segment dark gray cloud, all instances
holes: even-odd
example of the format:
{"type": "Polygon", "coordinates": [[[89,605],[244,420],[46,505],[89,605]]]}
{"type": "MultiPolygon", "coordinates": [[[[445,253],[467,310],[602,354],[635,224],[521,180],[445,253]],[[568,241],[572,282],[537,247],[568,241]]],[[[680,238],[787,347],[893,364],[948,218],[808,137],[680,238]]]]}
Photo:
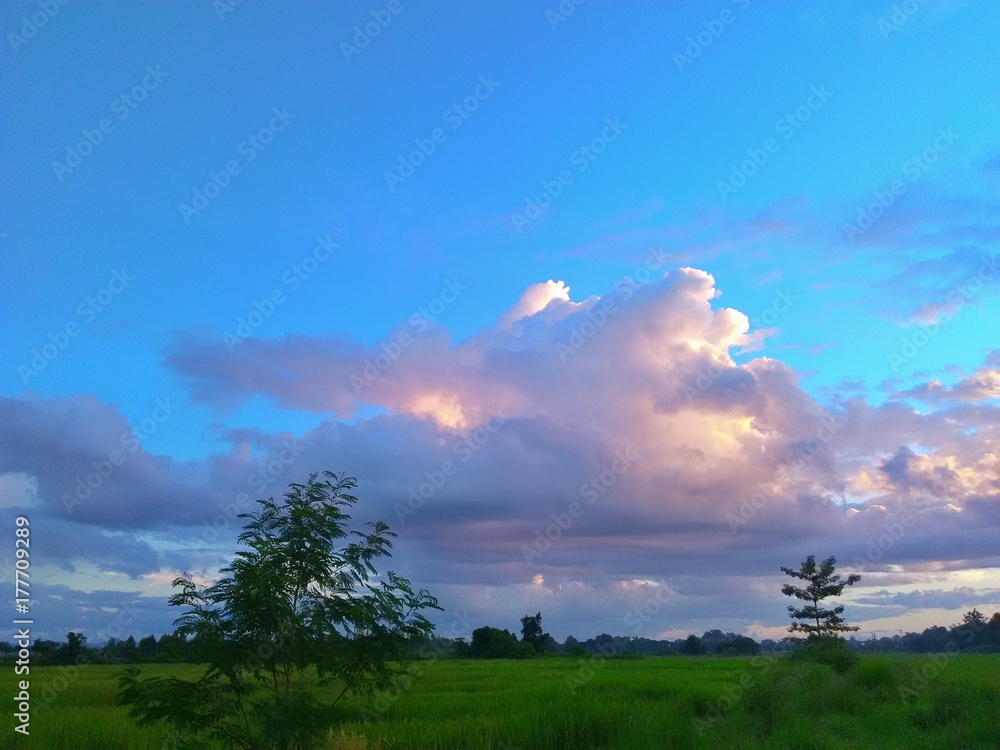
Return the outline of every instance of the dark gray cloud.
{"type": "Polygon", "coordinates": [[[995,604],[1000,601],[1000,590],[978,591],[970,587],[961,587],[950,590],[918,590],[892,593],[884,589],[873,594],[856,599],[857,603],[897,607],[899,609],[917,609],[938,608],[954,610],[959,609],[970,609],[981,604],[995,604]]]}

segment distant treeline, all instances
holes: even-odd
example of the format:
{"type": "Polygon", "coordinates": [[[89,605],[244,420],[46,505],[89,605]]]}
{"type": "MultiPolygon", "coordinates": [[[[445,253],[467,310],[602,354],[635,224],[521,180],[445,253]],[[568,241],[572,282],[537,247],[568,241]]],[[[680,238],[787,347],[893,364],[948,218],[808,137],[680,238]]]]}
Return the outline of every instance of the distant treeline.
{"type": "MultiPolygon", "coordinates": [[[[439,639],[435,645],[437,653],[445,653],[449,647],[455,656],[477,658],[518,658],[532,655],[538,652],[574,655],[601,654],[606,656],[673,655],[702,655],[747,656],[765,652],[788,651],[797,647],[794,641],[767,639],[757,641],[747,636],[712,629],[699,636],[693,634],[678,640],[658,640],[633,636],[616,636],[605,633],[581,642],[571,635],[561,644],[544,633],[539,637],[519,639],[509,631],[485,626],[473,631],[471,643],[461,639],[450,641],[439,639]]],[[[1000,653],[1000,612],[988,620],[976,608],[964,615],[961,623],[948,627],[934,626],[922,632],[863,640],[853,636],[846,640],[848,647],[859,652],[939,653],[944,652],[1000,653]]]]}
{"type": "MultiPolygon", "coordinates": [[[[541,654],[579,656],[598,654],[605,656],[691,656],[698,655],[749,656],[764,652],[788,651],[797,647],[794,642],[770,639],[757,641],[747,636],[715,629],[676,640],[658,640],[641,637],[602,634],[582,642],[571,635],[561,644],[541,630],[541,614],[524,619],[534,625],[519,638],[510,631],[484,626],[473,631],[471,640],[435,638],[412,642],[413,657],[422,658],[528,658],[541,654]]],[[[126,663],[161,662],[172,663],[199,662],[197,644],[176,634],[148,635],[137,641],[132,635],[123,640],[112,639],[102,646],[88,646],[85,634],[71,632],[64,643],[38,639],[31,647],[33,664],[126,663]]],[[[943,652],[1000,653],[1000,612],[988,619],[976,609],[964,614],[961,623],[949,627],[933,626],[920,633],[907,633],[889,637],[862,639],[852,636],[845,641],[850,649],[864,653],[939,653],[943,652]]],[[[0,642],[0,660],[14,660],[17,649],[10,642],[0,642]]]]}
{"type": "Polygon", "coordinates": [[[886,653],[937,653],[949,651],[957,651],[977,653],[1000,653],[1000,613],[995,613],[988,620],[976,608],[963,615],[962,623],[949,627],[933,626],[920,633],[912,633],[862,640],[853,637],[848,640],[848,645],[861,652],[886,653]]]}
{"type": "MultiPolygon", "coordinates": [[[[86,662],[95,663],[189,662],[194,660],[195,648],[193,643],[178,635],[167,633],[158,639],[152,634],[137,640],[131,635],[125,640],[110,639],[105,645],[92,647],[87,645],[87,638],[83,633],[71,632],[67,634],[67,641],[62,643],[50,640],[36,639],[30,648],[32,665],[66,665],[86,662]]],[[[17,649],[8,642],[0,642],[0,659],[11,660],[15,658],[17,649]]]]}

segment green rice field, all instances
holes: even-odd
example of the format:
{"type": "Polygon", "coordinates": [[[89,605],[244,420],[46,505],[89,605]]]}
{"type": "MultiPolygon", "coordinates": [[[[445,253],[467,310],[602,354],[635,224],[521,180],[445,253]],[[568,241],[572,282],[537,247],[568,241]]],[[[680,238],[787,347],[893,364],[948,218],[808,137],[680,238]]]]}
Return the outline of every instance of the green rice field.
{"type": "MultiPolygon", "coordinates": [[[[372,702],[355,698],[342,703],[342,722],[326,741],[327,748],[468,748],[521,749],[540,748],[1000,748],[1000,656],[937,656],[864,657],[854,669],[840,675],[824,665],[793,663],[775,657],[603,659],[558,657],[529,660],[444,660],[415,664],[418,674],[399,691],[372,702]]],[[[33,703],[30,740],[16,733],[8,717],[0,748],[37,747],[48,750],[174,747],[168,729],[138,729],[115,703],[116,677],[123,667],[93,664],[70,671],[57,667],[33,668],[30,676],[33,703]]],[[[144,675],[174,675],[193,679],[202,673],[197,666],[156,664],[143,667],[144,675]]],[[[16,696],[14,670],[5,669],[2,680],[5,696],[16,696]]]]}

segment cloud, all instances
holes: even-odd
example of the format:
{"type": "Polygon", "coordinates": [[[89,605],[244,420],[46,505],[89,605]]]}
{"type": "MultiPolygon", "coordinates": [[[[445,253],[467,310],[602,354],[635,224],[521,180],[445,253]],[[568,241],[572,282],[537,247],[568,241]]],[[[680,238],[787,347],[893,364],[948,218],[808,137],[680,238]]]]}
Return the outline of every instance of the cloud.
{"type": "Polygon", "coordinates": [[[202,476],[195,464],[184,464],[166,456],[153,456],[141,446],[120,409],[88,395],[48,398],[29,395],[19,399],[0,397],[0,421],[15,439],[6,442],[0,452],[0,475],[17,474],[28,478],[37,489],[37,502],[52,517],[119,528],[154,528],[173,523],[179,518],[201,515],[221,498],[220,486],[226,484],[227,462],[222,456],[213,461],[212,476],[202,476]]]}
{"type": "Polygon", "coordinates": [[[996,590],[979,592],[970,587],[961,587],[950,590],[918,590],[894,593],[884,589],[870,595],[856,599],[857,603],[912,609],[938,608],[951,610],[969,608],[984,604],[994,604],[1000,600],[1000,591],[996,590]]]}
{"type": "Polygon", "coordinates": [[[551,279],[546,282],[533,284],[526,289],[517,303],[500,318],[500,328],[509,328],[516,322],[528,317],[533,316],[542,311],[552,302],[561,303],[570,303],[569,290],[563,281],[555,282],[551,279]]]}
{"type": "MultiPolygon", "coordinates": [[[[737,366],[728,353],[745,341],[749,322],[740,311],[712,307],[718,292],[710,275],[694,269],[680,269],[644,285],[619,284],[604,295],[573,303],[564,284],[550,281],[531,287],[497,325],[455,343],[440,329],[430,330],[355,396],[355,409],[363,403],[387,410],[385,416],[352,426],[331,424],[306,437],[310,453],[323,444],[353,466],[370,467],[369,452],[384,451],[395,457],[392,467],[379,466],[371,479],[384,493],[381,507],[389,511],[449,460],[455,461],[461,438],[496,413],[506,418],[489,443],[428,499],[406,524],[433,539],[446,567],[449,556],[490,557],[517,568],[525,544],[581,495],[580,488],[609,465],[623,444],[643,457],[540,558],[539,564],[573,568],[584,554],[629,574],[643,574],[609,559],[627,547],[630,559],[647,558],[653,550],[677,569],[687,568],[690,549],[745,547],[749,536],[758,544],[799,545],[808,536],[824,535],[853,550],[866,540],[850,538],[869,529],[867,504],[855,508],[864,518],[845,515],[840,497],[855,477],[871,476],[872,504],[897,508],[921,503],[974,509],[962,498],[987,497],[995,490],[981,479],[992,470],[986,436],[966,433],[993,412],[921,415],[900,401],[874,407],[855,396],[835,413],[800,390],[792,370],[764,356],[737,366]],[[741,537],[733,535],[731,519],[755,491],[767,499],[741,537]],[[915,447],[931,445],[942,450],[917,454],[915,447]],[[837,428],[823,439],[827,424],[837,428]]],[[[279,404],[315,409],[352,397],[344,358],[325,339],[248,340],[240,369],[247,377],[233,378],[224,353],[195,345],[171,356],[183,375],[196,372],[205,392],[269,397],[279,404]],[[286,377],[271,377],[277,367],[286,377]]]]}
{"type": "Polygon", "coordinates": [[[994,399],[1000,399],[1000,368],[996,361],[998,352],[993,352],[987,361],[992,364],[976,370],[973,374],[960,378],[954,385],[948,386],[936,379],[922,383],[900,394],[929,403],[982,402],[994,399]]]}
{"type": "Polygon", "coordinates": [[[173,632],[173,621],[181,613],[167,606],[167,598],[163,596],[147,596],[135,593],[106,589],[83,592],[61,584],[54,585],[40,582],[32,584],[32,612],[37,623],[32,632],[34,637],[65,642],[67,630],[85,633],[90,645],[102,645],[112,638],[122,640],[133,634],[137,640],[144,635],[173,632]],[[64,627],[56,629],[53,623],[63,623],[64,627]]]}
{"type": "Polygon", "coordinates": [[[717,265],[765,279],[777,272],[792,272],[815,290],[861,287],[860,301],[879,316],[906,325],[934,325],[951,317],[967,304],[980,305],[1000,290],[1000,258],[995,251],[1000,235],[1000,201],[996,199],[1000,158],[995,150],[972,160],[971,164],[942,162],[915,182],[905,179],[905,191],[886,209],[880,208],[877,220],[852,242],[845,234],[844,226],[853,225],[873,200],[873,191],[885,191],[894,179],[906,177],[897,172],[859,191],[825,203],[809,195],[794,196],[742,215],[720,210],[705,210],[691,216],[665,215],[653,225],[614,229],[557,253],[561,257],[583,257],[596,262],[639,263],[654,246],[672,262],[717,265]],[[804,269],[799,261],[803,246],[810,249],[811,265],[804,269]]]}
{"type": "MultiPolygon", "coordinates": [[[[217,434],[229,449],[186,463],[137,449],[69,516],[62,497],[121,445],[128,427],[118,408],[89,397],[0,399],[0,416],[16,439],[0,447],[0,472],[18,474],[2,486],[20,503],[31,485],[42,512],[60,520],[60,539],[76,526],[90,529],[62,551],[67,567],[86,562],[135,577],[175,567],[210,571],[232,545],[236,497],[248,504],[320,469],[344,470],[359,478],[357,521],[384,518],[400,533],[393,565],[417,583],[440,591],[444,604],[486,619],[541,606],[563,622],[620,622],[641,598],[625,584],[637,580],[672,580],[691,606],[676,604],[673,617],[698,624],[701,612],[738,608],[758,624],[781,608],[777,570],[816,553],[876,571],[893,565],[997,565],[995,539],[1000,520],[997,407],[988,403],[949,400],[922,414],[899,397],[874,406],[859,394],[827,406],[803,391],[792,368],[765,356],[737,364],[729,353],[745,345],[750,323],[743,312],[716,305],[719,292],[710,273],[683,267],[642,284],[622,279],[604,294],[576,302],[562,282],[534,284],[498,321],[459,341],[438,325],[401,324],[384,341],[410,340],[358,389],[356,379],[385,347],[365,347],[346,336],[250,337],[231,354],[218,339],[192,331],[172,343],[166,360],[191,386],[191,398],[221,411],[262,396],[278,406],[335,415],[302,435],[220,427],[217,434]],[[910,519],[887,548],[879,542],[904,514],[910,519]]],[[[643,633],[657,632],[662,623],[648,622],[643,633]]]]}

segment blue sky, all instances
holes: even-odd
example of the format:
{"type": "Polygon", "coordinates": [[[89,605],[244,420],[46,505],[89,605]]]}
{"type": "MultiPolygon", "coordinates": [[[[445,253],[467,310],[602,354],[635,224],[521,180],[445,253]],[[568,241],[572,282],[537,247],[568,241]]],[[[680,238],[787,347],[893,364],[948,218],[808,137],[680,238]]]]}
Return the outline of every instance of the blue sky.
{"type": "MultiPolygon", "coordinates": [[[[944,497],[984,534],[997,523],[996,446],[998,103],[1000,68],[993,63],[1000,10],[988,2],[798,4],[794,9],[741,0],[682,8],[662,3],[545,2],[420,5],[401,1],[331,6],[193,2],[135,6],[17,3],[5,8],[2,264],[5,368],[0,371],[0,391],[11,411],[3,427],[13,448],[0,457],[6,512],[25,501],[66,536],[78,527],[122,550],[105,558],[82,548],[52,560],[52,584],[82,592],[101,576],[126,576],[119,589],[162,598],[164,572],[184,565],[185,538],[291,432],[322,465],[297,464],[274,485],[325,467],[356,473],[378,510],[389,511],[422,470],[381,473],[373,455],[342,466],[335,447],[366,434],[374,452],[416,458],[502,406],[514,416],[497,434],[577,435],[579,445],[550,446],[552,466],[567,471],[611,446],[584,446],[592,429],[667,453],[710,448],[656,442],[689,421],[728,435],[735,412],[787,446],[801,441],[805,414],[836,413],[858,429],[824,445],[824,476],[782,491],[797,508],[813,496],[843,511],[914,503],[919,472],[962,482],[944,497]],[[588,342],[573,377],[545,370],[536,345],[559,340],[651,258],[658,258],[627,313],[611,317],[619,342],[654,329],[666,338],[599,358],[588,342]],[[656,414],[710,362],[724,369],[711,388],[747,377],[766,394],[739,404],[707,398],[672,414],[680,422],[631,428],[610,416],[630,409],[607,394],[626,385],[656,414]],[[61,498],[105,438],[113,443],[132,426],[142,449],[98,491],[129,499],[68,518],[61,498]],[[417,343],[359,393],[348,381],[400,331],[419,334],[417,343]],[[152,512],[143,481],[191,494],[183,516],[152,512]],[[224,336],[271,303],[274,308],[231,353],[224,336]],[[907,481],[880,468],[903,448],[916,452],[907,481]],[[410,316],[436,303],[441,312],[417,332],[410,316]],[[518,304],[522,319],[502,320],[518,304]]],[[[613,581],[665,579],[668,571],[646,561],[616,575],[582,542],[550,569],[486,572],[498,559],[425,556],[443,540],[483,533],[501,549],[517,548],[521,532],[489,526],[516,517],[529,527],[560,507],[577,480],[554,484],[530,507],[508,502],[487,477],[531,471],[506,454],[464,475],[439,518],[409,524],[414,579],[446,585],[446,603],[498,619],[497,600],[532,612],[545,601],[562,631],[615,614],[593,614],[599,596],[562,599],[533,577],[599,590],[613,581]]],[[[908,591],[968,588],[963,571],[988,571],[973,597],[997,591],[996,556],[973,559],[958,531],[951,548],[912,556],[908,591]]],[[[777,536],[791,556],[864,548],[867,536],[814,520],[798,533],[760,522],[758,546],[724,537],[752,559],[777,536]]],[[[728,490],[691,484],[688,494],[664,502],[664,544],[683,569],[686,525],[672,512],[728,490]]],[[[619,488],[632,511],[660,493],[666,464],[619,488]]],[[[764,597],[733,628],[776,627],[785,611],[764,597]]],[[[597,546],[623,561],[648,543],[629,536],[622,510],[622,531],[597,546]]],[[[871,615],[946,620],[952,614],[910,607],[871,615]]],[[[70,605],[50,615],[56,633],[77,621],[70,605]]],[[[666,630],[703,624],[680,606],[666,630]]],[[[150,603],[150,629],[167,621],[150,603]]]]}

